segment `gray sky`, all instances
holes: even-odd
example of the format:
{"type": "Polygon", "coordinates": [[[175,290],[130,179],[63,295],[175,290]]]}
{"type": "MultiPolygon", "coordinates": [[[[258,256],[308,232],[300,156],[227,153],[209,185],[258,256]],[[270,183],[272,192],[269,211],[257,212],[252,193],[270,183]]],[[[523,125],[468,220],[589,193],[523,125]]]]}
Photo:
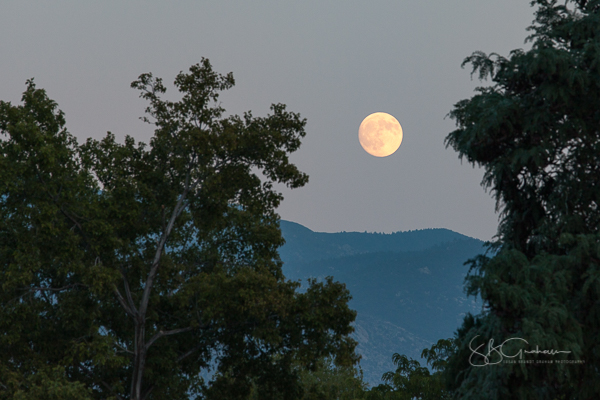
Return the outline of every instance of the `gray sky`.
{"type": "Polygon", "coordinates": [[[478,80],[471,81],[468,69],[460,69],[462,60],[476,50],[507,55],[510,50],[521,47],[534,14],[527,0],[263,1],[80,1],[51,1],[3,0],[0,9],[0,99],[18,102],[27,78],[35,77],[38,87],[44,88],[66,114],[68,130],[82,142],[87,137],[100,138],[109,130],[122,139],[127,134],[147,143],[153,127],[138,121],[146,104],[129,85],[140,73],[151,72],[170,83],[178,72],[207,57],[219,73],[233,72],[237,85],[221,96],[222,104],[231,114],[252,110],[257,117],[268,113],[270,103],[283,103],[309,120],[304,145],[291,159],[311,177],[308,186],[292,191],[284,190],[285,199],[279,211],[282,218],[297,222],[315,231],[365,231],[388,232],[441,227],[486,240],[494,236],[498,222],[493,199],[479,186],[483,172],[459,161],[454,150],[444,148],[443,139],[454,127],[453,121],[445,117],[455,102],[471,96],[478,80]],[[358,128],[363,118],[376,111],[391,113],[401,122],[405,135],[400,149],[390,157],[376,158],[363,151],[358,141],[358,128]]]}

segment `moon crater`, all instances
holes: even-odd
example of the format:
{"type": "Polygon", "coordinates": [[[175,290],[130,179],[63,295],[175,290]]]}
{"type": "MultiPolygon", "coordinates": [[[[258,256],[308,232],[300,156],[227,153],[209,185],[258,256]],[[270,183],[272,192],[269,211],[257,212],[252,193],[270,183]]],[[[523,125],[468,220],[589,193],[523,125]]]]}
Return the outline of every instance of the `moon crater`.
{"type": "Polygon", "coordinates": [[[376,112],[366,117],[362,122],[359,128],[359,141],[364,150],[371,155],[378,157],[385,157],[394,153],[399,147],[403,138],[403,133],[401,125],[392,115],[382,112],[376,112]]]}

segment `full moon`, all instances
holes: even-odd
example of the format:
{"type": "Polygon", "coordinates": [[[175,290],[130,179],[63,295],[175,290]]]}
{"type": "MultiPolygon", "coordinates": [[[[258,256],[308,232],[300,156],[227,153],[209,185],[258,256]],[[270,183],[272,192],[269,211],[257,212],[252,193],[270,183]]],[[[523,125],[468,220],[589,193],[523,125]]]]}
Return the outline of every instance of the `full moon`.
{"type": "Polygon", "coordinates": [[[385,157],[394,153],[399,147],[403,138],[403,133],[401,125],[392,115],[382,112],[377,112],[367,116],[360,125],[358,136],[361,145],[366,152],[377,157],[385,157]]]}

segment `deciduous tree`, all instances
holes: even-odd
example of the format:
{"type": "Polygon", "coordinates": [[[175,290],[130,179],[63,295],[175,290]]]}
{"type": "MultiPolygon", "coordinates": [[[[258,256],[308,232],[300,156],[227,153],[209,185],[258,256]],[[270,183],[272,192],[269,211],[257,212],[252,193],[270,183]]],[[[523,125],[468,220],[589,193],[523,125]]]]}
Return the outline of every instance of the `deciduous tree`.
{"type": "Polygon", "coordinates": [[[272,186],[278,182],[294,189],[307,183],[307,177],[288,161],[288,154],[298,149],[306,121],[280,104],[273,105],[268,117],[255,117],[250,113],[225,118],[217,96],[234,84],[233,76],[215,73],[207,59],[176,76],[174,84],[182,95],[179,101],[164,100],[165,85],[151,74],[143,74],[132,84],[149,103],[145,120],[156,127],[148,146],[127,136],[122,144],[110,133],[100,141],[90,139],[81,146],[65,128],[65,117],[52,100],[30,80],[20,106],[0,101],[0,226],[0,398],[57,392],[61,396],[121,399],[185,399],[217,393],[232,398],[244,398],[255,383],[263,398],[293,398],[299,395],[295,365],[311,367],[320,356],[334,355],[342,365],[355,363],[354,341],[348,336],[355,313],[348,308],[349,293],[343,285],[329,281],[312,284],[303,294],[296,291],[299,284],[285,280],[276,248],[283,244],[275,210],[283,197],[272,186]],[[218,372],[210,385],[199,374],[210,366],[218,372]]]}
{"type": "Polygon", "coordinates": [[[448,388],[444,374],[448,359],[455,351],[455,344],[453,339],[441,339],[430,348],[423,349],[422,356],[434,372],[423,366],[416,360],[397,353],[393,354],[392,358],[397,370],[387,372],[381,377],[385,383],[373,388],[365,394],[365,400],[436,400],[451,399],[453,394],[448,388]]]}

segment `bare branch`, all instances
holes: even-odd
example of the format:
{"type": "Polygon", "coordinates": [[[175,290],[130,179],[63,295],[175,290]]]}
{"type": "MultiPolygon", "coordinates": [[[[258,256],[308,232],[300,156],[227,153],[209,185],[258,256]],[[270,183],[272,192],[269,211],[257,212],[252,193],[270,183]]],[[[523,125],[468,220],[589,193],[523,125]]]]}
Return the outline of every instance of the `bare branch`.
{"type": "Polygon", "coordinates": [[[133,317],[135,317],[139,314],[135,311],[130,308],[125,300],[116,286],[114,286],[113,289],[114,293],[122,307],[126,310],[125,311],[133,317]]]}
{"type": "Polygon", "coordinates": [[[114,344],[119,348],[125,352],[131,354],[135,354],[135,353],[122,346],[117,342],[115,340],[114,344]]]}
{"type": "Polygon", "coordinates": [[[198,345],[190,350],[179,357],[178,356],[177,362],[179,362],[191,355],[200,349],[203,345],[198,345]]]}
{"type": "Polygon", "coordinates": [[[52,291],[57,292],[76,287],[87,287],[86,285],[78,283],[75,283],[58,288],[44,287],[31,287],[27,289],[30,291],[52,291]]]}
{"type": "Polygon", "coordinates": [[[152,337],[149,341],[145,346],[146,350],[157,340],[162,337],[176,334],[190,331],[194,328],[190,327],[186,327],[188,328],[173,329],[175,330],[165,331],[160,331],[152,337]]]}
{"type": "Polygon", "coordinates": [[[160,238],[152,265],[145,286],[141,303],[139,309],[138,315],[145,316],[149,301],[151,291],[152,291],[154,280],[157,274],[160,260],[166,242],[172,230],[176,220],[187,204],[183,205],[190,188],[189,182],[190,178],[190,170],[186,175],[184,190],[179,198],[170,218],[166,228],[160,238]]]}
{"type": "Polygon", "coordinates": [[[146,390],[142,396],[142,400],[149,398],[149,396],[155,387],[155,385],[150,385],[150,387],[146,390]]]}
{"type": "Polygon", "coordinates": [[[128,304],[131,310],[133,310],[135,315],[137,315],[138,311],[133,300],[129,284],[126,276],[124,272],[121,270],[121,274],[123,279],[126,296],[128,304]]]}

